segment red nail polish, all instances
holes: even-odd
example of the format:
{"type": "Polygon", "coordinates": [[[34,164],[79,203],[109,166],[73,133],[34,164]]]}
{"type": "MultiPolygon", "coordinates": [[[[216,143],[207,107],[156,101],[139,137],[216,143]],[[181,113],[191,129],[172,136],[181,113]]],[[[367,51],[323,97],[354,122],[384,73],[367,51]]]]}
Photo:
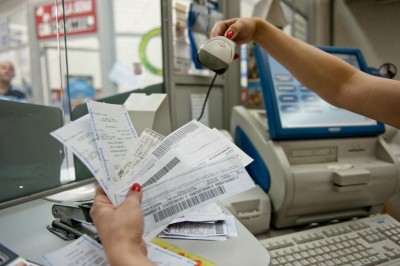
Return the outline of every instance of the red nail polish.
{"type": "Polygon", "coordinates": [[[233,37],[234,33],[232,30],[228,30],[230,31],[226,32],[225,37],[228,37],[226,38],[231,39],[233,37]]]}
{"type": "Polygon", "coordinates": [[[234,56],[234,60],[238,58],[239,58],[239,54],[237,53],[235,53],[234,56]]]}
{"type": "Polygon", "coordinates": [[[134,183],[131,188],[131,192],[132,191],[140,192],[141,191],[141,187],[138,183],[134,183]]]}

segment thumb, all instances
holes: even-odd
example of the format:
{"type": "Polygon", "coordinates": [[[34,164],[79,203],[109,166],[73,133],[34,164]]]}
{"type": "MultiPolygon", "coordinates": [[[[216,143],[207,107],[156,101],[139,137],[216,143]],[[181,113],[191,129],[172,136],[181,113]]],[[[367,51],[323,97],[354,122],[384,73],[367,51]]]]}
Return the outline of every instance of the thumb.
{"type": "Polygon", "coordinates": [[[135,201],[139,202],[139,205],[141,202],[143,193],[140,184],[136,183],[134,183],[131,188],[130,190],[127,194],[125,201],[135,201]]]}

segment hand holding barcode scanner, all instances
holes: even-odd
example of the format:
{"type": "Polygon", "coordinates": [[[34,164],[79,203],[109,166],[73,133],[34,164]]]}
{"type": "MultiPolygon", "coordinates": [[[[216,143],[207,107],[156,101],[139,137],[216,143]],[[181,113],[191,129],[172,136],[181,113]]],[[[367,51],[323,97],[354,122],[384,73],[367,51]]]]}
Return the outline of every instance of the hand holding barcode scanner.
{"type": "Polygon", "coordinates": [[[237,47],[235,43],[227,38],[220,36],[212,38],[202,45],[198,51],[197,58],[200,64],[209,69],[215,72],[215,74],[206,95],[203,105],[201,113],[197,120],[198,122],[202,118],[208,97],[217,75],[225,73],[232,61],[238,57],[236,51],[237,47]]]}

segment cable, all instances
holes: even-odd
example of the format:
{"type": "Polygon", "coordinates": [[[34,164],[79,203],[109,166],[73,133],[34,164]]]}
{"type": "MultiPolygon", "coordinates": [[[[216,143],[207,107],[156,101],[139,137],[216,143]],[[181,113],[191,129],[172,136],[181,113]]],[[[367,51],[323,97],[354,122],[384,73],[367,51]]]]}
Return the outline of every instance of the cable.
{"type": "Polygon", "coordinates": [[[208,89],[203,105],[201,113],[197,120],[197,121],[201,121],[200,120],[202,117],[204,113],[205,108],[210,92],[213,86],[215,80],[217,76],[217,74],[216,72],[213,78],[209,88],[208,89]]]}

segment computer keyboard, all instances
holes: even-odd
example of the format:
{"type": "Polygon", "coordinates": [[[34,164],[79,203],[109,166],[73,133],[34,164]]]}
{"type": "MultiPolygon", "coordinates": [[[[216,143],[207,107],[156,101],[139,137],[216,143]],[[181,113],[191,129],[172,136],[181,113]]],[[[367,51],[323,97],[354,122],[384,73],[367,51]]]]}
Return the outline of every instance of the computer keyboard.
{"type": "Polygon", "coordinates": [[[271,256],[270,266],[283,265],[287,266],[314,265],[323,266],[346,265],[356,266],[363,265],[400,265],[400,223],[390,216],[386,214],[380,214],[365,218],[328,225],[303,231],[266,239],[260,241],[263,246],[268,250],[271,256]]]}

